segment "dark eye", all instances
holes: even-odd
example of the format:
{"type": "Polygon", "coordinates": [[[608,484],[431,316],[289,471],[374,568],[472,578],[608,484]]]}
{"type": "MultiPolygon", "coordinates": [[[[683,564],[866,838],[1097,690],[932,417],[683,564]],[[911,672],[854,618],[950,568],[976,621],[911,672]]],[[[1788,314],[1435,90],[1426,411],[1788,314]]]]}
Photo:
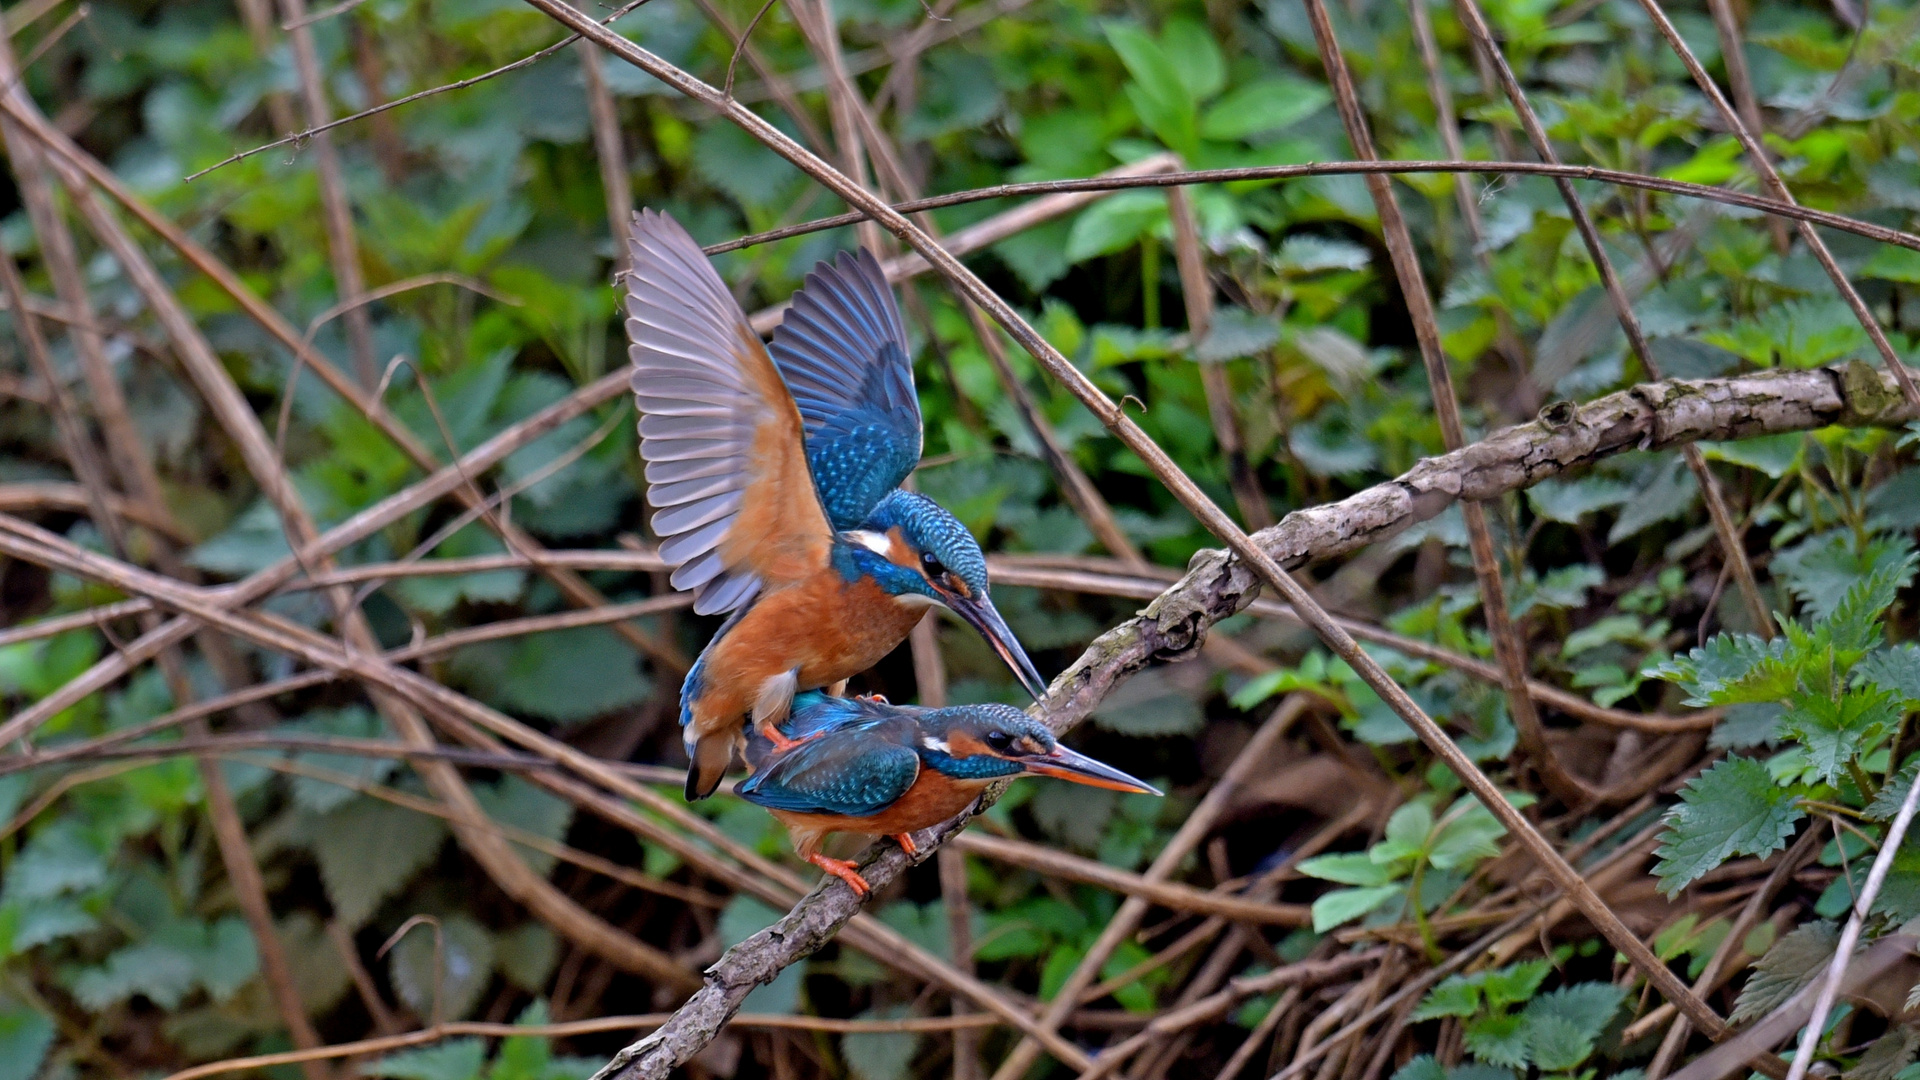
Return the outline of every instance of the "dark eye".
{"type": "Polygon", "coordinates": [[[1012,747],[1014,740],[1012,735],[1003,731],[992,731],[985,736],[985,741],[992,750],[1002,753],[1008,752],[1012,747]]]}
{"type": "Polygon", "coordinates": [[[931,553],[924,553],[922,557],[923,568],[929,578],[938,578],[947,573],[946,569],[937,556],[931,553]]]}

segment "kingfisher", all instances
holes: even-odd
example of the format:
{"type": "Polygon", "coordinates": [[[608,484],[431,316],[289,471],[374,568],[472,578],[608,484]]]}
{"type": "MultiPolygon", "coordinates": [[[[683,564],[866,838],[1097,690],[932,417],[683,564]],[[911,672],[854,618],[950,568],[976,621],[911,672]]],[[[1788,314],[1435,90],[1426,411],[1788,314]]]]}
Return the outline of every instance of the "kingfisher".
{"type": "Polygon", "coordinates": [[[1052,776],[1096,787],[1158,796],[1162,793],[1147,783],[1061,745],[1047,726],[1010,705],[994,704],[925,708],[893,705],[878,697],[835,697],[809,691],[796,696],[792,712],[782,726],[786,744],[775,743],[757,725],[746,739],[746,758],[753,774],[734,790],[744,799],[762,806],[788,827],[795,847],[805,860],[846,882],[861,897],[872,891],[854,862],[830,858],[819,850],[824,837],[836,831],[891,837],[911,856],[918,854],[911,833],[947,820],[964,809],[993,781],[1031,775],[1052,776]]]}
{"type": "Polygon", "coordinates": [[[683,680],[680,719],[690,761],[686,790],[689,800],[710,796],[727,769],[749,714],[776,748],[788,745],[779,729],[797,692],[839,685],[897,648],[930,607],[944,606],[976,629],[1037,700],[1047,686],[991,601],[985,557],[967,528],[931,499],[900,487],[922,456],[922,422],[902,319],[880,266],[866,250],[819,264],[807,277],[767,348],[699,246],[675,220],[654,210],[636,213],[628,239],[626,323],[653,527],[676,589],[696,592],[695,613],[729,615],[683,680]]]}

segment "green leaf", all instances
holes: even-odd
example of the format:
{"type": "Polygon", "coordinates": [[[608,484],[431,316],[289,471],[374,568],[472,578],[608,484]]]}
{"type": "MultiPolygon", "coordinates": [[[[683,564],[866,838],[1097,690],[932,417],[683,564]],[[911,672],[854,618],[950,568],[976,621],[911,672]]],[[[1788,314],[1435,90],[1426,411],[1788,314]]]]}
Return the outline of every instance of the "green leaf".
{"type": "Polygon", "coordinates": [[[1796,672],[1782,661],[1788,644],[1784,636],[1765,641],[1754,634],[1720,634],[1709,639],[1705,645],[1645,669],[1643,675],[1680,684],[1688,693],[1688,705],[1734,704],[1761,701],[1776,701],[1790,693],[1796,682],[1796,672]]]}
{"type": "Polygon", "coordinates": [[[1170,148],[1191,158],[1199,148],[1195,99],[1182,77],[1179,69],[1163,48],[1138,27],[1121,22],[1107,24],[1106,36],[1134,80],[1125,87],[1125,94],[1143,123],[1170,148]]]}
{"type": "Polygon", "coordinates": [[[1749,758],[1727,758],[1688,782],[1680,794],[1681,804],[1668,813],[1668,824],[1654,872],[1661,880],[1660,890],[1670,896],[1735,855],[1765,856],[1782,847],[1804,814],[1795,795],[1775,785],[1765,766],[1749,758]]]}
{"type": "Polygon", "coordinates": [[[550,928],[540,922],[529,922],[495,936],[496,961],[502,975],[514,985],[531,994],[541,993],[559,958],[559,940],[550,928]]]}
{"type": "Polygon", "coordinates": [[[638,656],[607,627],[582,627],[530,635],[511,642],[490,642],[460,650],[449,664],[456,676],[494,702],[521,713],[561,723],[575,723],[644,701],[651,691],[650,681],[640,673],[638,656]]]}
{"type": "Polygon", "coordinates": [[[1416,800],[1405,804],[1395,810],[1386,827],[1383,841],[1373,846],[1368,853],[1371,861],[1385,865],[1404,859],[1416,858],[1425,853],[1434,825],[1433,813],[1430,805],[1424,801],[1416,800]]]}
{"type": "Polygon", "coordinates": [[[1139,673],[1118,687],[1096,707],[1093,717],[1100,727],[1123,734],[1139,737],[1155,737],[1195,734],[1205,725],[1205,715],[1195,694],[1174,684],[1160,669],[1149,669],[1139,673]]]}
{"type": "Polygon", "coordinates": [[[1158,192],[1145,190],[1121,191],[1094,203],[1075,219],[1066,244],[1066,257],[1070,264],[1128,249],[1167,220],[1165,196],[1158,192]]]}
{"type": "Polygon", "coordinates": [[[1160,45],[1185,89],[1192,99],[1199,101],[1210,99],[1224,88],[1226,81],[1226,62],[1207,25],[1190,17],[1176,15],[1168,18],[1160,36],[1160,45]]]}
{"type": "Polygon", "coordinates": [[[1825,782],[1832,783],[1844,773],[1848,762],[1871,749],[1898,724],[1901,714],[1891,695],[1875,690],[1857,690],[1844,693],[1837,701],[1825,695],[1800,692],[1794,694],[1781,721],[1782,729],[1801,741],[1811,764],[1825,782]]]}
{"type": "Polygon", "coordinates": [[[1576,481],[1546,480],[1527,491],[1528,504],[1541,518],[1570,525],[1578,525],[1587,514],[1627,503],[1635,496],[1637,488],[1622,481],[1599,476],[1590,476],[1576,481]]]}
{"type": "Polygon", "coordinates": [[[1344,923],[1368,914],[1391,900],[1402,897],[1406,891],[1400,884],[1377,887],[1342,889],[1329,892],[1316,899],[1311,908],[1315,932],[1323,933],[1344,923]]]}
{"type": "Polygon", "coordinates": [[[1896,816],[1920,771],[1920,756],[1910,757],[1906,765],[1899,770],[1891,780],[1884,784],[1864,812],[1868,818],[1880,821],[1890,821],[1896,816]]]}
{"type": "Polygon", "coordinates": [[[1442,822],[1439,833],[1432,841],[1428,857],[1434,867],[1445,871],[1460,868],[1499,853],[1498,839],[1507,831],[1484,805],[1475,800],[1463,800],[1465,806],[1452,813],[1442,822]]]}
{"type": "MultiPolygon", "coordinates": [[[[1524,1013],[1530,1020],[1550,1018],[1564,1022],[1587,1040],[1597,1039],[1617,1013],[1625,997],[1624,989],[1605,982],[1586,982],[1566,986],[1535,998],[1528,1003],[1524,1013]]],[[[1565,1069],[1571,1065],[1551,1065],[1539,1061],[1542,1068],[1565,1069]]]]}
{"type": "Polygon", "coordinates": [[[360,1066],[359,1071],[370,1076],[393,1078],[393,1080],[479,1080],[485,1057],[485,1047],[481,1040],[473,1038],[458,1038],[420,1049],[405,1051],[383,1057],[360,1066]]]}
{"type": "Polygon", "coordinates": [[[1827,967],[1838,945],[1838,928],[1831,922],[1817,921],[1803,924],[1777,941],[1754,965],[1755,970],[1739,994],[1730,1022],[1737,1024],[1759,1019],[1778,1008],[1827,967]]]}
{"type": "Polygon", "coordinates": [[[1859,272],[1862,276],[1906,283],[1920,283],[1920,251],[1884,245],[1876,250],[1873,256],[1859,272]]]}
{"type": "Polygon", "coordinates": [[[1570,1071],[1586,1060],[1593,1050],[1593,1040],[1571,1022],[1558,1016],[1529,1017],[1525,1018],[1525,1030],[1529,1055],[1536,1066],[1544,1072],[1559,1071],[1570,1071]]]}
{"type": "MultiPolygon", "coordinates": [[[[847,1033],[841,1038],[842,1054],[849,1070],[859,1080],[903,1080],[910,1075],[910,1066],[923,1038],[914,1032],[847,1033]]],[[[906,1009],[897,1006],[867,1011],[861,1018],[878,1020],[895,1019],[906,1015],[906,1009]]]]}
{"type": "Polygon", "coordinates": [[[1843,1073],[1843,1080],[1892,1080],[1914,1060],[1916,1051],[1920,1046],[1920,1030],[1909,1024],[1894,1024],[1862,1054],[1854,1066],[1843,1073]]]}
{"type": "Polygon", "coordinates": [[[1363,853],[1341,853],[1313,857],[1302,861],[1298,868],[1301,874],[1348,885],[1367,886],[1380,886],[1397,879],[1404,873],[1380,862],[1363,853]]]}
{"type": "Polygon", "coordinates": [[[1410,1019],[1415,1022],[1447,1017],[1469,1017],[1479,1010],[1482,991],[1475,980],[1456,975],[1447,978],[1433,988],[1411,1014],[1410,1019]]]}
{"type": "Polygon", "coordinates": [[[1706,457],[1760,471],[1773,479],[1779,479],[1799,463],[1807,441],[1804,433],[1791,432],[1731,442],[1702,442],[1698,444],[1706,457]]]}
{"type": "MultiPolygon", "coordinates": [[[[477,801],[488,817],[552,841],[559,841],[564,837],[572,819],[574,805],[510,773],[493,785],[474,785],[473,790],[477,801]]],[[[515,844],[516,851],[538,875],[545,877],[557,862],[557,856],[515,844]]]]}
{"type": "Polygon", "coordinates": [[[397,996],[422,1018],[433,1014],[437,992],[440,1014],[446,1020],[464,1019],[478,1003],[494,971],[494,948],[491,935],[475,921],[465,915],[451,915],[440,918],[440,945],[436,949],[435,930],[431,925],[413,927],[390,952],[390,976],[397,996]],[[439,980],[435,974],[436,950],[441,959],[439,980]]]}
{"type": "Polygon", "coordinates": [[[1290,75],[1274,75],[1260,78],[1232,90],[1205,110],[1200,120],[1199,134],[1207,139],[1226,140],[1242,139],[1287,127],[1316,113],[1332,102],[1331,94],[1321,84],[1290,75]]]}
{"type": "Polygon", "coordinates": [[[320,819],[314,827],[313,848],[336,920],[351,931],[364,924],[387,898],[395,894],[431,862],[448,836],[442,820],[363,796],[320,819]]]}
{"type": "Polygon", "coordinates": [[[1910,708],[1920,707],[1920,644],[1908,643],[1877,651],[1870,655],[1855,669],[1855,673],[1874,685],[1894,694],[1910,708]]]}
{"type": "Polygon", "coordinates": [[[1547,959],[1535,959],[1480,973],[1477,977],[1490,1007],[1500,1009],[1531,999],[1552,969],[1552,964],[1547,959]]]}
{"type": "Polygon", "coordinates": [[[55,1037],[54,1021],[39,1012],[25,1008],[11,1008],[0,1012],[0,1080],[30,1080],[37,1075],[55,1037]]]}
{"type": "Polygon", "coordinates": [[[1520,1015],[1497,1015],[1478,1018],[1467,1023],[1463,1032],[1463,1042],[1466,1050],[1484,1063],[1518,1069],[1526,1068],[1530,1059],[1530,1044],[1528,1026],[1520,1015]]]}
{"type": "Polygon", "coordinates": [[[96,887],[106,882],[109,868],[92,838],[88,836],[78,822],[68,818],[59,818],[37,832],[7,870],[4,889],[0,894],[8,904],[23,904],[96,887]]]}
{"type": "Polygon", "coordinates": [[[1850,531],[1835,531],[1813,537],[1777,555],[1773,571],[1785,580],[1790,591],[1803,602],[1811,619],[1817,623],[1832,618],[1843,605],[1851,608],[1855,618],[1879,615],[1913,573],[1913,546],[1903,538],[1877,537],[1860,547],[1850,531]]]}

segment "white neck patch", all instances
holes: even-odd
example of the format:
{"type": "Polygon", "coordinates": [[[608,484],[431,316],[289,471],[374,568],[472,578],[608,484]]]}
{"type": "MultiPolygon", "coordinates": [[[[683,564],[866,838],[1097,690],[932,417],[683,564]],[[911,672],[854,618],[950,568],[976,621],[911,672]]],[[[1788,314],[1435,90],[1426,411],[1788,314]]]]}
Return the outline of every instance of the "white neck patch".
{"type": "Polygon", "coordinates": [[[950,755],[950,746],[946,741],[927,736],[923,736],[921,740],[923,747],[931,751],[950,755]]]}
{"type": "Polygon", "coordinates": [[[892,544],[889,536],[869,530],[854,530],[843,534],[850,540],[884,558],[888,558],[891,552],[892,544]]]}

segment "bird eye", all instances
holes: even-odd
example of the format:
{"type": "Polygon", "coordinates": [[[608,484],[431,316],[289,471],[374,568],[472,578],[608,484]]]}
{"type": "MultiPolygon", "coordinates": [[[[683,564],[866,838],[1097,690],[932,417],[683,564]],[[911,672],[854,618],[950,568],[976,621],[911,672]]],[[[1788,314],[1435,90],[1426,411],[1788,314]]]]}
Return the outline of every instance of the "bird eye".
{"type": "Polygon", "coordinates": [[[1015,739],[1009,733],[1002,731],[992,731],[985,736],[985,741],[992,750],[1001,753],[1009,752],[1015,739]]]}
{"type": "Polygon", "coordinates": [[[922,563],[928,578],[939,578],[947,573],[946,569],[935,554],[925,552],[922,556],[922,563]]]}

